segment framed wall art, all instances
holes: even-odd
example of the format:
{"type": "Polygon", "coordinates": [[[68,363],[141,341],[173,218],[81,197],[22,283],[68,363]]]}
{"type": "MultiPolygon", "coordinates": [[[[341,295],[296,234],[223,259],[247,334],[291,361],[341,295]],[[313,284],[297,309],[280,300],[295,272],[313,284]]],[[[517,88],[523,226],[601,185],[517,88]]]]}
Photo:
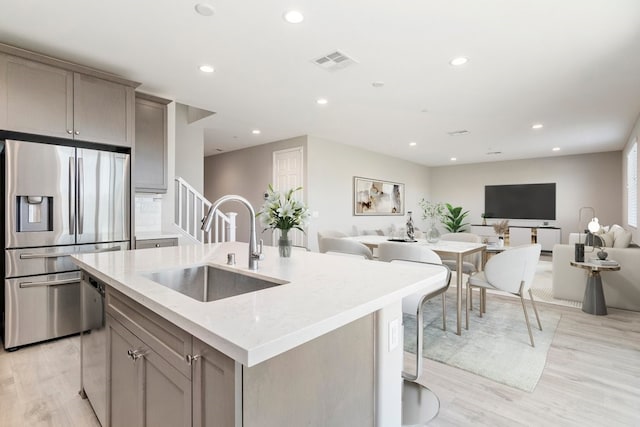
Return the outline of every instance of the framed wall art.
{"type": "Polygon", "coordinates": [[[354,177],[354,216],[360,216],[383,215],[396,215],[400,216],[404,215],[404,184],[374,179],[358,177],[354,177]]]}

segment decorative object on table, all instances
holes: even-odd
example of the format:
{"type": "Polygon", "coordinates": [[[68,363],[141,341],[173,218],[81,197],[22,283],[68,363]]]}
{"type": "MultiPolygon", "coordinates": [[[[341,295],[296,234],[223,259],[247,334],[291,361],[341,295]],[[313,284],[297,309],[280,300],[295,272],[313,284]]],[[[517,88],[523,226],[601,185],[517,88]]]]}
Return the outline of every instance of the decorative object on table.
{"type": "Polygon", "coordinates": [[[276,229],[280,230],[280,236],[278,242],[279,253],[281,257],[290,257],[292,244],[288,234],[291,229],[297,229],[303,232],[309,217],[308,209],[303,202],[296,200],[293,196],[295,192],[302,189],[302,187],[294,188],[290,189],[283,194],[273,189],[272,185],[269,185],[265,201],[258,215],[260,218],[265,230],[270,229],[276,229]]]}
{"type": "Polygon", "coordinates": [[[449,232],[454,233],[460,232],[464,232],[467,225],[470,225],[467,223],[462,223],[469,212],[468,210],[463,212],[461,206],[455,207],[448,203],[445,204],[447,210],[444,214],[442,223],[449,232]]]}
{"type": "Polygon", "coordinates": [[[599,247],[600,250],[597,253],[597,255],[598,259],[602,260],[606,260],[608,253],[604,250],[604,246],[599,247]]]}
{"type": "Polygon", "coordinates": [[[497,243],[499,247],[503,247],[504,245],[504,237],[507,232],[508,232],[509,228],[509,221],[507,220],[503,220],[497,222],[492,225],[495,232],[498,236],[498,241],[497,243]]]}
{"type": "Polygon", "coordinates": [[[482,225],[485,226],[487,225],[486,220],[486,215],[485,213],[481,213],[482,221],[482,225]]]}
{"type": "Polygon", "coordinates": [[[415,230],[413,221],[412,216],[412,211],[408,211],[408,216],[406,224],[406,231],[407,237],[410,241],[415,239],[415,230]]]}
{"type": "Polygon", "coordinates": [[[584,262],[584,247],[585,247],[584,243],[576,243],[575,246],[575,253],[574,258],[576,262],[584,262]]]}
{"type": "Polygon", "coordinates": [[[358,177],[354,177],[354,216],[361,216],[384,215],[404,215],[404,184],[366,178],[358,177]]]}
{"type": "Polygon", "coordinates": [[[423,211],[423,219],[429,221],[429,225],[426,234],[426,238],[429,243],[437,243],[440,237],[440,233],[437,228],[437,223],[441,221],[445,213],[445,207],[443,203],[437,202],[432,202],[428,201],[423,198],[420,202],[420,205],[423,211]]]}

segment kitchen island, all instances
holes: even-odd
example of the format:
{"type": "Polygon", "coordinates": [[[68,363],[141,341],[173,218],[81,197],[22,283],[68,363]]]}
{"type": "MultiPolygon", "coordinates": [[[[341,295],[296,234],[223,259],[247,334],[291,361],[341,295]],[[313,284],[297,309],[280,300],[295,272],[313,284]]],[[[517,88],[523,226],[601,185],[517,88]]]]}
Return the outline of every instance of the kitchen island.
{"type": "MultiPolygon", "coordinates": [[[[103,282],[107,289],[107,396],[107,424],[118,425],[117,418],[127,411],[115,410],[114,388],[123,386],[129,378],[131,388],[139,388],[142,376],[165,371],[173,364],[177,371],[171,386],[181,388],[182,410],[179,415],[183,425],[242,425],[246,426],[303,425],[399,426],[401,421],[402,359],[402,298],[417,292],[426,293],[441,286],[446,279],[446,270],[433,266],[412,267],[295,250],[291,258],[279,258],[277,248],[265,247],[265,257],[256,273],[247,269],[247,244],[234,242],[208,245],[189,245],[140,251],[128,251],[80,255],[73,257],[83,272],[103,282]],[[253,277],[265,278],[284,284],[211,302],[201,302],[151,280],[150,273],[204,264],[212,265],[253,277]],[[131,369],[113,360],[125,351],[133,366],[140,357],[156,366],[123,374],[122,370],[131,369]],[[164,323],[169,325],[160,335],[166,339],[160,346],[149,333],[164,323]],[[204,354],[214,355],[208,375],[197,370],[206,366],[204,354]],[[226,407],[226,414],[204,414],[217,403],[221,412],[226,407]],[[138,310],[145,318],[125,328],[138,310]],[[235,253],[236,265],[226,266],[228,253],[235,253]],[[221,381],[227,385],[226,391],[215,388],[221,381]],[[206,388],[210,386],[217,390],[207,397],[206,388]],[[215,423],[215,419],[224,419],[226,423],[215,423]],[[125,343],[134,340],[129,349],[125,343]]],[[[161,414],[155,422],[175,416],[177,411],[167,409],[176,399],[162,402],[163,393],[142,398],[143,404],[131,410],[139,422],[129,424],[150,425],[155,415],[161,414]]],[[[166,380],[142,383],[142,389],[154,394],[166,380]]]]}

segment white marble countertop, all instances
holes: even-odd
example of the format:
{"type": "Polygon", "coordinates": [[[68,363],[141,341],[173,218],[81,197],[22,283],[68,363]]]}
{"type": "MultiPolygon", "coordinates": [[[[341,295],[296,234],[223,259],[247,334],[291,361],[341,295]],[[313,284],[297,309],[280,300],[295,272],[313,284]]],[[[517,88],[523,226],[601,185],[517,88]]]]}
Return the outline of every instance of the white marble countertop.
{"type": "Polygon", "coordinates": [[[252,366],[399,301],[404,297],[419,292],[425,293],[440,287],[447,273],[441,268],[433,266],[410,266],[295,250],[290,258],[279,258],[276,247],[265,247],[265,259],[261,261],[258,272],[251,272],[247,267],[248,244],[234,242],[207,245],[187,245],[138,251],[125,251],[74,255],[74,260],[80,267],[223,353],[246,366],[252,366]],[[237,263],[233,268],[244,274],[270,277],[290,282],[287,284],[211,302],[200,302],[141,276],[142,273],[201,264],[225,264],[228,252],[235,252],[237,263]]]}

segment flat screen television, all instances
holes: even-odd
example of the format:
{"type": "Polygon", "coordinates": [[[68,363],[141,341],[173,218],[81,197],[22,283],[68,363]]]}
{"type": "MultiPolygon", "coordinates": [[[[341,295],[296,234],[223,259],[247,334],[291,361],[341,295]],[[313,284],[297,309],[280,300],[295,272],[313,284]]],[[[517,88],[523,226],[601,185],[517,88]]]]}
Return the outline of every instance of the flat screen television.
{"type": "Polygon", "coordinates": [[[541,184],[499,185],[489,185],[485,186],[485,218],[517,219],[556,220],[556,183],[543,183],[541,184]]]}

